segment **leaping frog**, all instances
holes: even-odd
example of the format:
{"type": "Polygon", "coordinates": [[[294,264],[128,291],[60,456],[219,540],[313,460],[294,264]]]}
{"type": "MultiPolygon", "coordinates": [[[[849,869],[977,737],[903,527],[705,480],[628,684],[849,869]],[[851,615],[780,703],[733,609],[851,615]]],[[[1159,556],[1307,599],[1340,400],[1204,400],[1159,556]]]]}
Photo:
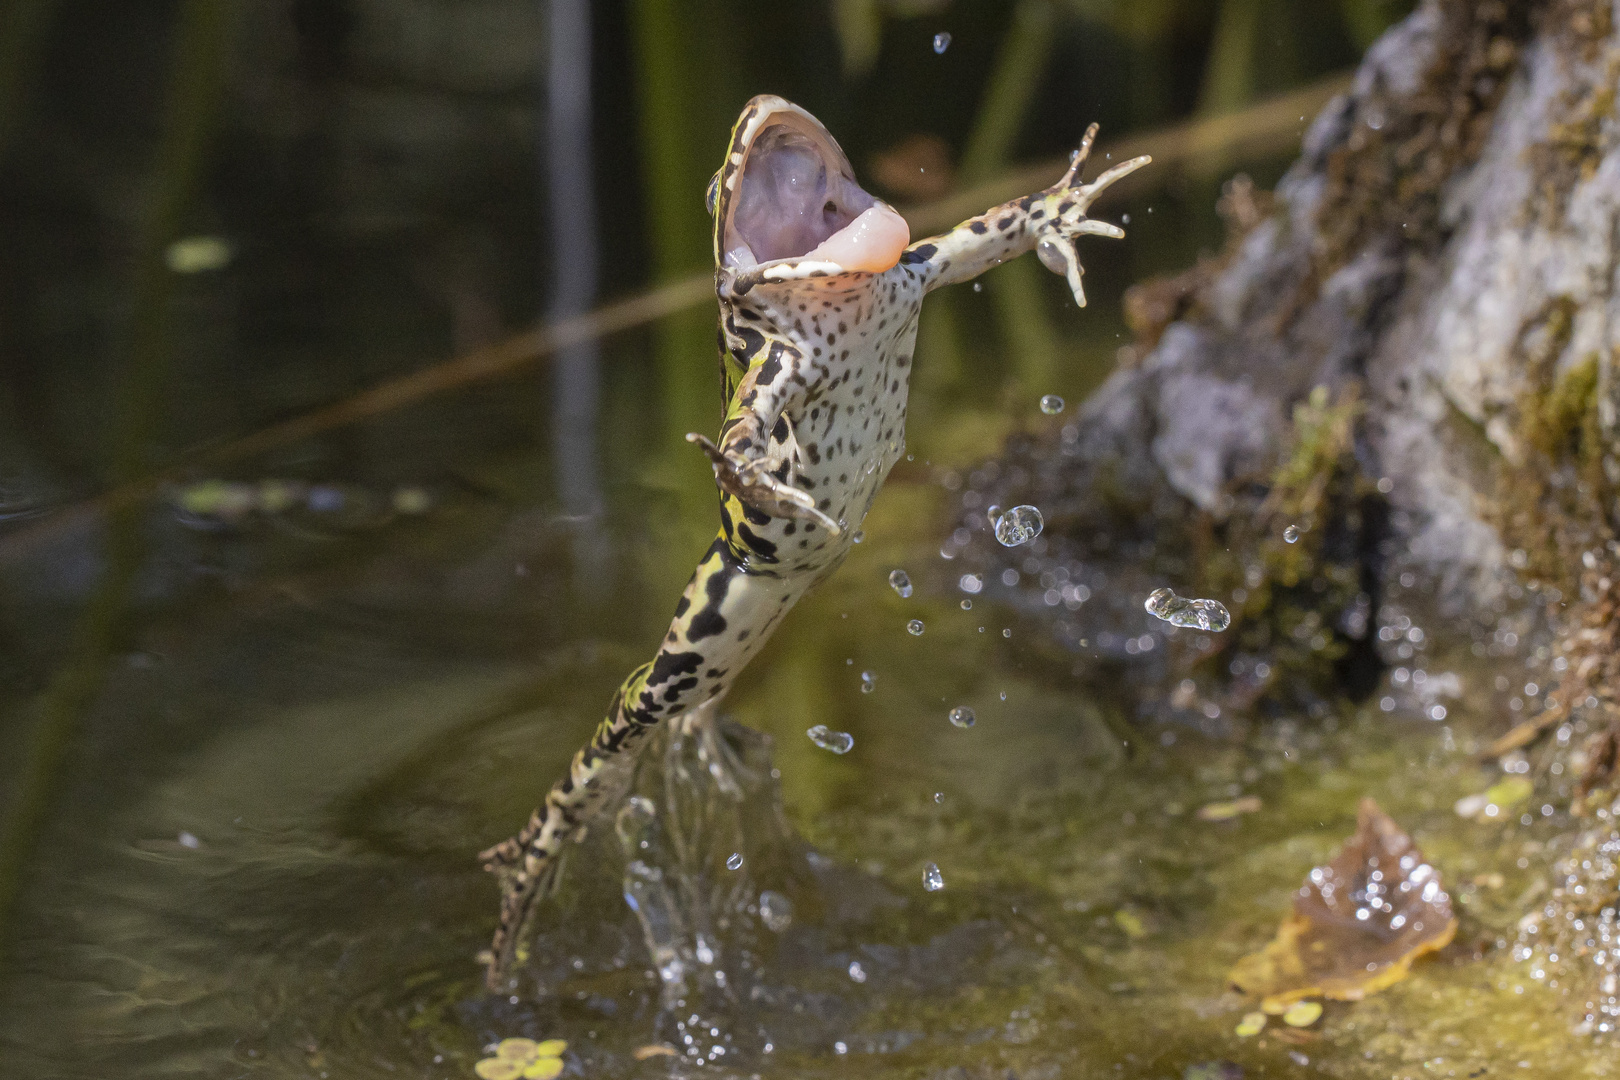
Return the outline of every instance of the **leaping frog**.
{"type": "Polygon", "coordinates": [[[721,376],[728,404],[717,440],[689,434],[711,462],[721,497],[721,528],[675,607],[675,616],[655,658],[633,671],[615,694],[606,717],[521,832],[480,856],[500,881],[503,905],[487,968],[488,985],[496,990],[522,954],[536,907],[556,881],[564,844],[626,793],[636,749],[661,722],[711,732],[717,703],[800,597],[842,562],[886,475],[903,453],[908,386],[922,300],[934,288],[971,279],[994,266],[1036,248],[1043,265],[1065,276],[1078,305],[1085,305],[1076,240],[1085,235],[1123,238],[1120,227],[1086,217],[1091,204],[1109,185],[1150,162],[1145,155],[1113,166],[1087,185],[1079,179],[1098,127],[1090,126],[1063,177],[1054,185],[971,218],[942,235],[911,244],[907,224],[894,209],[861,189],[840,146],[809,112],[777,96],[758,96],[748,103],[733,129],[725,160],[708,188],[720,315],[721,376]]]}

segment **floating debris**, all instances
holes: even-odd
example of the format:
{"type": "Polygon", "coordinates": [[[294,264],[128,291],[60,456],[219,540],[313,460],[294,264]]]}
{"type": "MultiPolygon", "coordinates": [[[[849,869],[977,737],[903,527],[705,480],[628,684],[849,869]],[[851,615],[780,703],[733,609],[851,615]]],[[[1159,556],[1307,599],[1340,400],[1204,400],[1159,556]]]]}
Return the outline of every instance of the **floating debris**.
{"type": "Polygon", "coordinates": [[[1028,543],[1039,536],[1044,526],[1044,521],[1038,508],[1028,505],[1018,505],[994,518],[994,530],[996,538],[1003,546],[1013,547],[1028,543]]]}
{"type": "Polygon", "coordinates": [[[1290,525],[1283,530],[1283,538],[1287,544],[1293,544],[1297,542],[1301,535],[1301,531],[1298,526],[1290,525]]]}
{"type": "Polygon", "coordinates": [[[1160,588],[1151,593],[1144,605],[1146,611],[1157,618],[1175,626],[1215,632],[1223,631],[1230,625],[1231,617],[1229,611],[1218,601],[1210,599],[1189,599],[1180,597],[1168,588],[1160,588]]]}
{"type": "Polygon", "coordinates": [[[425,514],[432,509],[433,503],[431,495],[423,487],[397,487],[392,494],[391,501],[394,511],[404,515],[415,516],[425,514]]]}
{"type": "Polygon", "coordinates": [[[660,1044],[650,1044],[636,1048],[632,1053],[632,1057],[638,1061],[645,1061],[657,1057],[680,1057],[679,1052],[672,1047],[660,1044]]]}
{"type": "Polygon", "coordinates": [[[1065,407],[1065,401],[1060,395],[1048,394],[1040,398],[1039,407],[1044,414],[1053,415],[1061,413],[1065,407]]]}
{"type": "Polygon", "coordinates": [[[1263,997],[1263,1005],[1284,1006],[1308,997],[1357,1001],[1406,977],[1414,960],[1451,942],[1458,923],[1438,874],[1406,834],[1369,798],[1359,806],[1357,832],[1328,865],[1314,868],[1294,898],[1292,911],[1283,921],[1274,940],[1263,949],[1240,960],[1229,976],[1238,990],[1263,997]]]}
{"type": "Polygon", "coordinates": [[[952,40],[952,35],[948,32],[938,32],[933,39],[933,49],[936,54],[943,54],[948,48],[952,40]]]}
{"type": "Polygon", "coordinates": [[[1320,1018],[1323,1012],[1323,1007],[1320,1002],[1308,1000],[1301,1000],[1293,1003],[1283,1012],[1282,1017],[1284,1023],[1291,1027],[1302,1028],[1311,1026],[1320,1018]]]}
{"type": "Polygon", "coordinates": [[[923,621],[916,619],[912,619],[906,624],[906,628],[909,633],[914,636],[920,636],[924,633],[925,627],[923,621]]]}
{"type": "Polygon", "coordinates": [[[1243,1080],[1244,1074],[1242,1067],[1232,1062],[1223,1060],[1206,1062],[1189,1065],[1184,1069],[1182,1080],[1243,1080]]]}
{"type": "Polygon", "coordinates": [[[833,753],[841,755],[850,751],[854,744],[853,736],[847,733],[834,731],[824,725],[818,724],[807,730],[807,735],[816,745],[833,753]]]}
{"type": "Polygon", "coordinates": [[[957,706],[950,710],[948,716],[950,722],[953,726],[964,729],[973,727],[976,722],[975,712],[971,708],[963,706],[957,706]]]}
{"type": "Polygon", "coordinates": [[[494,1056],[480,1060],[474,1067],[475,1074],[483,1080],[553,1080],[564,1070],[564,1063],[561,1056],[567,1048],[566,1040],[555,1039],[537,1043],[533,1040],[524,1038],[510,1038],[501,1041],[496,1048],[494,1056]]]}
{"type": "Polygon", "coordinates": [[[226,239],[216,236],[193,236],[177,240],[170,244],[165,252],[165,263],[172,272],[179,274],[193,274],[221,270],[229,264],[235,254],[233,245],[226,239]]]}
{"type": "Polygon", "coordinates": [[[760,893],[759,904],[759,912],[762,920],[768,929],[775,933],[781,933],[788,929],[793,920],[794,910],[792,903],[786,896],[772,890],[765,890],[760,893]]]}
{"type": "Polygon", "coordinates": [[[1267,1021],[1266,1013],[1256,1011],[1245,1014],[1233,1031],[1238,1037],[1251,1037],[1258,1034],[1265,1028],[1267,1021]]]}
{"type": "Polygon", "coordinates": [[[908,574],[902,569],[895,569],[888,575],[888,582],[890,586],[902,599],[909,598],[913,592],[913,586],[908,574]]]}
{"type": "Polygon", "coordinates": [[[739,853],[733,852],[727,859],[725,864],[728,870],[736,871],[741,868],[744,861],[743,856],[739,853]]]}
{"type": "Polygon", "coordinates": [[[1113,913],[1113,923],[1131,940],[1138,940],[1146,936],[1148,932],[1148,928],[1142,917],[1134,911],[1127,908],[1121,908],[1113,913]]]}
{"type": "Polygon", "coordinates": [[[944,888],[945,884],[941,871],[935,863],[928,862],[924,865],[922,878],[924,890],[931,892],[938,891],[944,888]]]}
{"type": "Polygon", "coordinates": [[[1195,815],[1200,821],[1213,822],[1230,820],[1242,815],[1259,811],[1262,807],[1262,800],[1257,796],[1250,795],[1226,802],[1217,802],[1204,805],[1196,811],[1195,815]]]}
{"type": "Polygon", "coordinates": [[[861,674],[861,693],[871,693],[875,688],[875,673],[871,671],[863,671],[861,674]]]}
{"type": "Polygon", "coordinates": [[[1507,812],[1529,799],[1534,792],[1534,785],[1529,779],[1519,776],[1509,776],[1482,792],[1459,799],[1454,805],[1454,810],[1457,815],[1466,819],[1482,818],[1495,819],[1506,816],[1507,812]]]}

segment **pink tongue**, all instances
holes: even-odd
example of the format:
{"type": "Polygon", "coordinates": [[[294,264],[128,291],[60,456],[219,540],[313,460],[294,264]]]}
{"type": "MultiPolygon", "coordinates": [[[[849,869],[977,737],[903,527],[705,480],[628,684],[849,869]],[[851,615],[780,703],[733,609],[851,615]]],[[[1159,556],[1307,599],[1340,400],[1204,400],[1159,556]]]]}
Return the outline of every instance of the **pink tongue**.
{"type": "Polygon", "coordinates": [[[849,224],[803,257],[806,261],[827,261],[835,263],[847,271],[865,271],[880,273],[896,265],[909,241],[909,228],[906,221],[892,208],[880,201],[862,213],[849,224]]]}

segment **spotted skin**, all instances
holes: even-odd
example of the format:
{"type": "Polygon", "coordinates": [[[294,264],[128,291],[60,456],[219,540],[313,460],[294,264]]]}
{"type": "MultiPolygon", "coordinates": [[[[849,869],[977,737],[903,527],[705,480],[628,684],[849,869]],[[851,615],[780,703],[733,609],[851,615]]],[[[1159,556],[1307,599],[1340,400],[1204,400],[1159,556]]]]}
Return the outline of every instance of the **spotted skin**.
{"type": "Polygon", "coordinates": [[[637,748],[661,722],[707,715],[798,599],[842,562],[883,481],[903,452],[908,387],[922,299],[934,288],[968,279],[1040,245],[1042,262],[1067,277],[1078,303],[1085,305],[1075,241],[1084,234],[1123,237],[1121,229],[1085,217],[1091,202],[1111,183],[1149,161],[1141,157],[1114,167],[1086,186],[1076,182],[1097,127],[1090,128],[1065,177],[1046,190],[993,208],[943,234],[908,246],[893,267],[880,273],[843,271],[837,264],[797,258],[738,268],[727,264],[723,244],[748,152],[758,134],[780,122],[814,125],[848,170],[830,137],[808,113],[775,96],[751,100],[733,130],[727,158],[710,187],[720,312],[720,369],[727,404],[717,443],[689,435],[709,456],[721,494],[721,528],[679,600],[673,620],[655,659],[635,670],[616,693],[606,717],[520,833],[480,856],[502,885],[500,923],[489,955],[487,982],[496,991],[521,959],[534,910],[556,879],[565,843],[626,793],[637,748]]]}

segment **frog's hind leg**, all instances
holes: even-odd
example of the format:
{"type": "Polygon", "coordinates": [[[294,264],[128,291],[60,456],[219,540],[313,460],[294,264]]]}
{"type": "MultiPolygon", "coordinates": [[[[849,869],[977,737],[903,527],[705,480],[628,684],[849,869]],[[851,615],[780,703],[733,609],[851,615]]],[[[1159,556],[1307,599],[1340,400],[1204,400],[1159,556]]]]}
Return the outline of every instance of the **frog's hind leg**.
{"type": "Polygon", "coordinates": [[[557,880],[566,841],[580,838],[586,825],[623,798],[631,781],[638,749],[661,722],[694,713],[713,715],[713,705],[801,593],[803,585],[761,572],[749,572],[723,533],[712,545],[687,586],[656,659],[640,667],[621,685],[605,718],[518,835],[482,853],[485,868],[499,877],[502,896],[500,920],[488,960],[487,985],[498,991],[513,965],[522,959],[534,913],[557,880]]]}
{"type": "Polygon", "coordinates": [[[498,991],[509,970],[524,960],[535,913],[560,879],[567,839],[583,840],[585,828],[599,809],[622,798],[632,780],[636,747],[651,725],[640,723],[624,706],[645,683],[654,664],[645,664],[632,673],[616,694],[611,708],[589,743],[576,754],[566,775],[553,786],[520,833],[482,852],[479,857],[485,869],[495,874],[500,882],[501,904],[498,925],[486,963],[486,984],[492,991],[498,991]]]}

